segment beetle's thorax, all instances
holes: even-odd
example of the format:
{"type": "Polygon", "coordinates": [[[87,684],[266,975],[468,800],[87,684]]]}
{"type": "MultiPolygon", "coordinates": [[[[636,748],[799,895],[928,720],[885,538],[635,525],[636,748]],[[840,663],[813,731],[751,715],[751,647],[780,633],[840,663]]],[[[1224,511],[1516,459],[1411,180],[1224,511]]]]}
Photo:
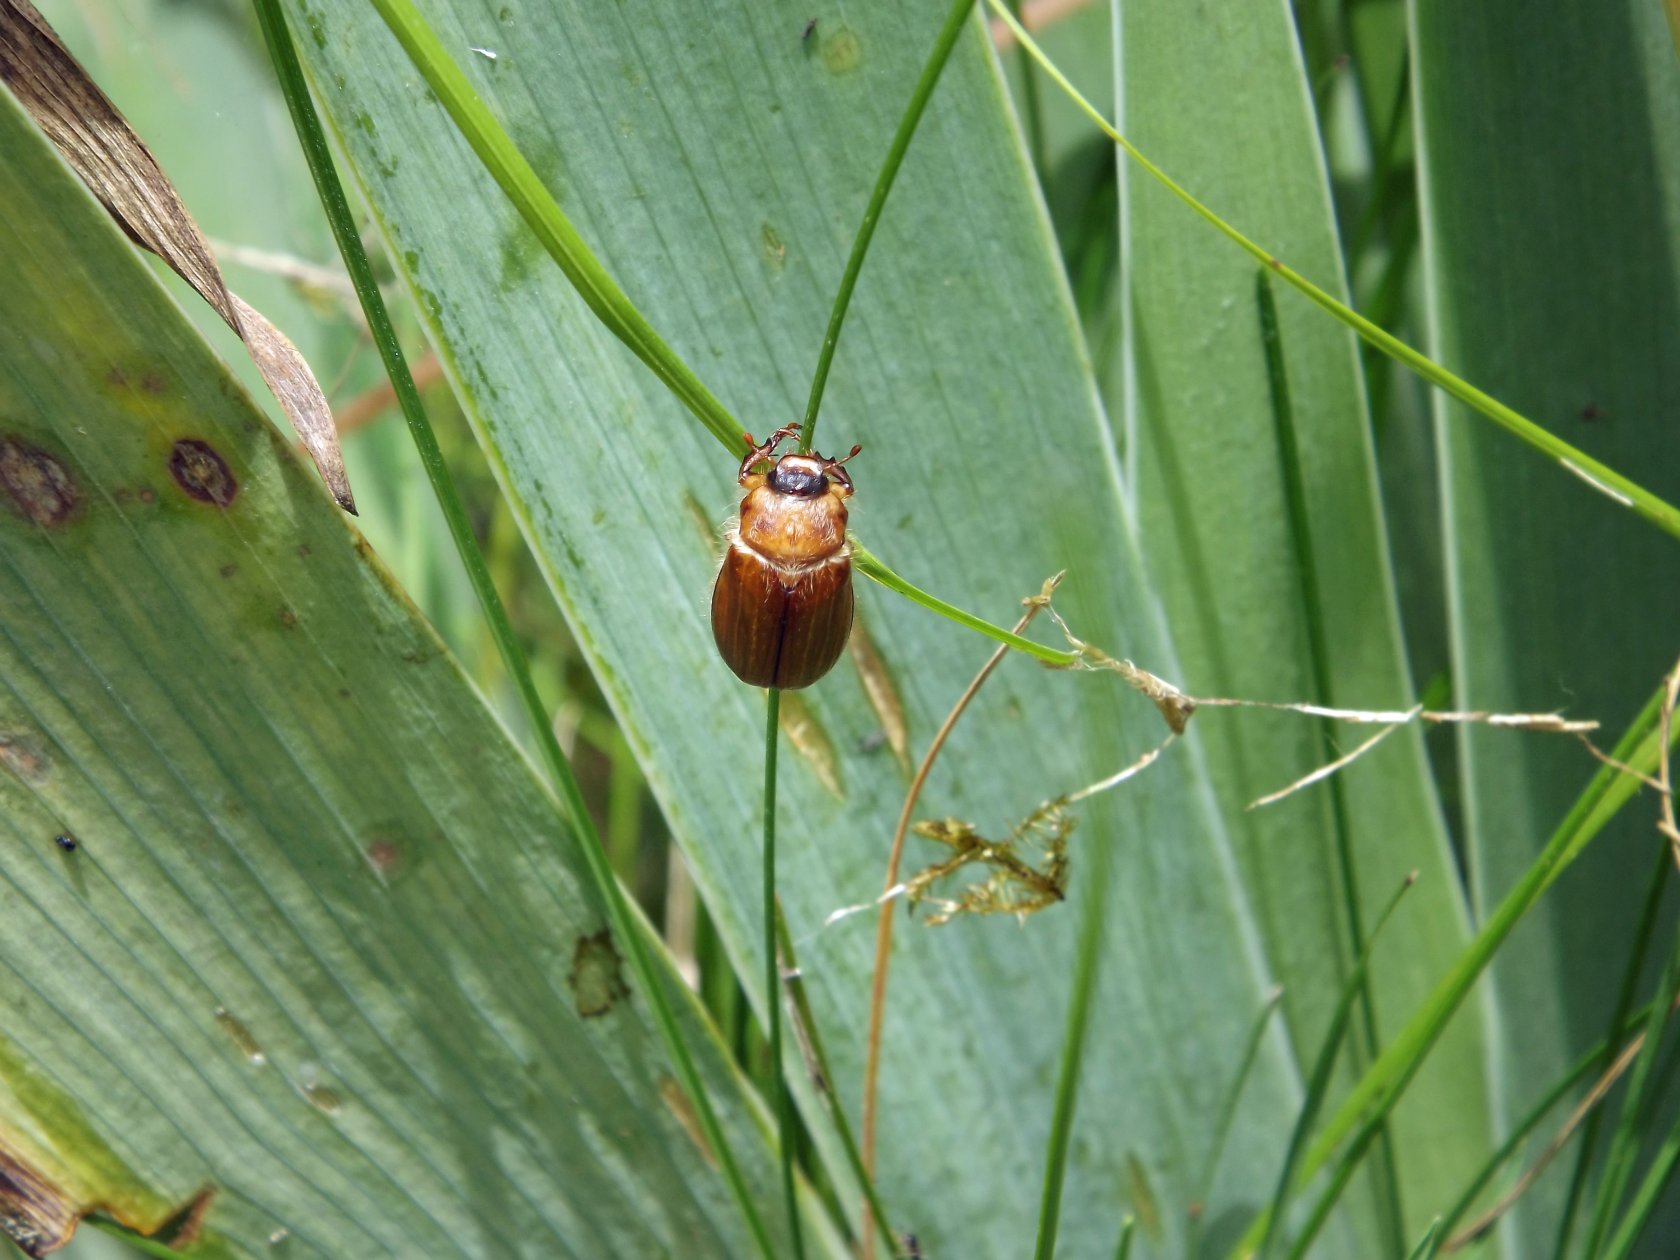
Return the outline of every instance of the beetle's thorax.
{"type": "Polygon", "coordinates": [[[824,492],[813,496],[785,494],[771,488],[763,475],[754,475],[744,480],[749,490],[742,503],[736,536],[741,544],[774,564],[795,567],[817,564],[844,553],[847,518],[844,487],[832,482],[824,492]]]}

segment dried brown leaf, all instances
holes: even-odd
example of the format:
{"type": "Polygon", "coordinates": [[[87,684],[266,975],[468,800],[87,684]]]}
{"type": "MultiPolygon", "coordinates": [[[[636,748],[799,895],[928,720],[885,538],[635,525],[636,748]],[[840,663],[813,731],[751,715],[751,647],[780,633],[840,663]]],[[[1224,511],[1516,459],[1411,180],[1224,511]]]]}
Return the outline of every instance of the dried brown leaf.
{"type": "Polygon", "coordinates": [[[77,174],[134,241],[159,256],[206,301],[241,339],[309,452],[330,491],[345,511],[356,512],[330,411],[320,387],[302,356],[276,327],[228,289],[210,247],[154,156],[71,54],[29,0],[0,0],[0,76],[77,174]]]}
{"type": "Polygon", "coordinates": [[[74,1232],[81,1213],[70,1199],[39,1171],[11,1150],[0,1137],[0,1235],[10,1239],[29,1257],[43,1256],[65,1245],[74,1232]]]}

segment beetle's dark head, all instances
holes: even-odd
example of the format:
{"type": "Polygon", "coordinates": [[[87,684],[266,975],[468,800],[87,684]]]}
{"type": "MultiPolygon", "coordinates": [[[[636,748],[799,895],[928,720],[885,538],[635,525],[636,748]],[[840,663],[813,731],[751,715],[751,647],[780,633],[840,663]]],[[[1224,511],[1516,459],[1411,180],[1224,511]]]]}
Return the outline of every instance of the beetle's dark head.
{"type": "Polygon", "coordinates": [[[766,484],[775,492],[803,498],[816,498],[828,492],[830,483],[827,473],[832,462],[815,455],[790,454],[779,459],[768,475],[766,484]]]}

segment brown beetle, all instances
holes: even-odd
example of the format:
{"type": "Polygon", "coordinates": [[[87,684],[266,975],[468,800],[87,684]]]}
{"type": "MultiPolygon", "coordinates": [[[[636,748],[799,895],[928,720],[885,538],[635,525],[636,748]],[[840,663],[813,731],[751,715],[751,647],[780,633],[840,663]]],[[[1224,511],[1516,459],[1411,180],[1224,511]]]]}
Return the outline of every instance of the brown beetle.
{"type": "Polygon", "coordinates": [[[800,432],[797,424],[778,429],[761,445],[744,435],[751,450],[740,466],[738,479],[746,491],[738,519],[726,532],[727,550],[713,593],[712,626],[719,653],[737,676],[753,686],[793,689],[809,686],[829,671],[845,647],[853,616],[850,548],[846,541],[847,499],[853,492],[852,481],[841,465],[860,452],[856,445],[844,459],[829,459],[816,454],[774,455],[777,445],[800,432]],[[768,462],[769,472],[754,471],[768,462]]]}

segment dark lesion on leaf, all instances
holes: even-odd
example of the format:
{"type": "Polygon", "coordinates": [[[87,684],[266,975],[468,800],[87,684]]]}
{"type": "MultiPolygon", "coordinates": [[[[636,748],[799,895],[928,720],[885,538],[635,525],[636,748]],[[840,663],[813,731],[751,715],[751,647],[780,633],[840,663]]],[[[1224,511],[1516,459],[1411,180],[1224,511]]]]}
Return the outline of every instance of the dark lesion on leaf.
{"type": "Polygon", "coordinates": [[[171,475],[183,491],[192,498],[225,508],[233,502],[238,492],[238,482],[222,455],[209,442],[196,438],[184,438],[174,443],[168,462],[171,475]]]}
{"type": "Polygon", "coordinates": [[[204,1232],[204,1220],[217,1193],[217,1187],[206,1185],[177,1212],[155,1234],[173,1250],[184,1250],[198,1241],[204,1232]]]}
{"type": "Polygon", "coordinates": [[[567,982],[573,991],[578,1014],[585,1018],[597,1017],[606,1013],[619,1000],[627,996],[629,991],[622,976],[622,961],[613,943],[610,931],[604,928],[595,934],[578,938],[567,982]]]}
{"type": "Polygon", "coordinates": [[[13,509],[26,519],[45,527],[60,526],[73,515],[80,499],[79,488],[60,459],[44,450],[14,435],[0,436],[0,488],[13,509]]]}

